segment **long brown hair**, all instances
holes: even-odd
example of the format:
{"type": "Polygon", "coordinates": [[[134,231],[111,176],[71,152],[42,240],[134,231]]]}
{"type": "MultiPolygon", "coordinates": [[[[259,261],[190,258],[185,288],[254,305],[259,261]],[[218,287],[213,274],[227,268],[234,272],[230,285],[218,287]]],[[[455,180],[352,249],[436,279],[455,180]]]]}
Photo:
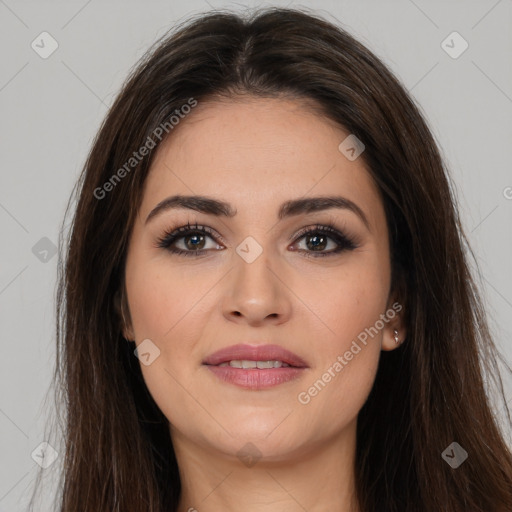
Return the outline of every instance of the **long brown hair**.
{"type": "MultiPolygon", "coordinates": [[[[158,41],[131,73],[98,132],[76,188],[77,204],[66,247],[65,264],[60,258],[57,300],[57,357],[55,379],[58,384],[58,403],[65,407],[63,468],[58,509],[64,512],[89,511],[176,511],[180,493],[179,473],[166,418],[148,393],[132,345],[122,338],[120,312],[128,314],[124,292],[124,266],[129,236],[142,196],[144,183],[161,140],[155,139],[155,130],[192,99],[200,103],[214,97],[232,98],[238,94],[314,100],[320,113],[355,135],[366,145],[362,156],[381,193],[389,226],[393,283],[405,308],[408,337],[399,349],[382,353],[373,389],[358,416],[356,463],[357,497],[362,511],[455,512],[512,510],[512,457],[485,389],[493,382],[510,420],[497,363],[498,352],[489,332],[485,311],[467,262],[472,255],[459,219],[454,188],[431,133],[416,104],[396,78],[380,60],[342,28],[303,9],[267,8],[244,16],[222,10],[194,16],[158,41]],[[469,454],[467,460],[454,470],[441,455],[455,441],[469,454]],[[150,136],[155,143],[144,158],[125,165],[150,136]]],[[[168,126],[164,134],[172,138],[172,128],[168,126]]]]}

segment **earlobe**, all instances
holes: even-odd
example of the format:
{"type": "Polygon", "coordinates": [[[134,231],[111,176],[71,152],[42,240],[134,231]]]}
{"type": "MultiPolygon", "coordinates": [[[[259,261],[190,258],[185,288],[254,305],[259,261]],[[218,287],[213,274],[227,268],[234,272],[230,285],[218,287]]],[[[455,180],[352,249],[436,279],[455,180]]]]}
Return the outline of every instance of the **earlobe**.
{"type": "Polygon", "coordinates": [[[406,339],[407,335],[407,328],[405,320],[405,305],[407,301],[407,294],[408,290],[403,272],[398,272],[395,277],[388,299],[387,310],[385,315],[389,319],[384,328],[382,340],[382,350],[389,351],[394,350],[402,345],[406,339]]]}
{"type": "Polygon", "coordinates": [[[382,345],[382,350],[386,351],[390,351],[400,347],[404,343],[406,336],[406,330],[391,326],[387,326],[383,334],[382,345]]]}
{"type": "Polygon", "coordinates": [[[390,351],[400,347],[404,342],[406,338],[407,334],[407,330],[405,324],[403,320],[403,314],[398,315],[392,320],[386,326],[383,333],[382,346],[382,350],[386,351],[390,351]]]}
{"type": "Polygon", "coordinates": [[[122,290],[117,290],[114,296],[114,307],[118,316],[118,320],[121,332],[123,337],[128,341],[134,341],[135,338],[132,329],[130,319],[129,320],[130,315],[128,314],[125,315],[125,309],[127,312],[126,295],[123,288],[122,290]],[[128,317],[128,322],[126,321],[126,317],[128,317]]]}

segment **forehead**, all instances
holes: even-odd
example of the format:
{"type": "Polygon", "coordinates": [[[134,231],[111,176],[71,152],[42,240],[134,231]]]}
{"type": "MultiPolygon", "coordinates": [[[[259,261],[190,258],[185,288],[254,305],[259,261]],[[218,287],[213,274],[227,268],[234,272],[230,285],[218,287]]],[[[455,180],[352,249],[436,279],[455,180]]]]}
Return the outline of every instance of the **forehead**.
{"type": "Polygon", "coordinates": [[[212,195],[229,202],[243,215],[244,211],[254,214],[253,206],[260,214],[262,205],[277,205],[289,199],[307,196],[340,194],[359,204],[375,225],[383,215],[383,208],[378,191],[361,157],[351,162],[337,147],[350,133],[313,109],[306,102],[297,100],[246,98],[229,101],[200,102],[186,118],[182,119],[159,148],[148,176],[141,211],[144,216],[157,202],[174,193],[212,195]]]}

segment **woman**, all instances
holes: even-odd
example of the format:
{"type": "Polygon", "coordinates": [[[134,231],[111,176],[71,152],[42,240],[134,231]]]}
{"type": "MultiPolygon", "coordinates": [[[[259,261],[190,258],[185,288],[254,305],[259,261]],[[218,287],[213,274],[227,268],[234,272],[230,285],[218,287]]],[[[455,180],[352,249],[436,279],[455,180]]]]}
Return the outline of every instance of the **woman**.
{"type": "Polygon", "coordinates": [[[66,415],[61,511],[299,511],[512,511],[512,459],[485,392],[485,377],[497,377],[496,352],[466,259],[465,240],[445,168],[431,134],[417,107],[390,71],[373,54],[342,29],[300,10],[271,8],[246,20],[233,14],[216,12],[194,18],[157,44],[130,76],[98,132],[79,183],[78,201],[59,289],[57,378],[63,387],[66,415]]]}

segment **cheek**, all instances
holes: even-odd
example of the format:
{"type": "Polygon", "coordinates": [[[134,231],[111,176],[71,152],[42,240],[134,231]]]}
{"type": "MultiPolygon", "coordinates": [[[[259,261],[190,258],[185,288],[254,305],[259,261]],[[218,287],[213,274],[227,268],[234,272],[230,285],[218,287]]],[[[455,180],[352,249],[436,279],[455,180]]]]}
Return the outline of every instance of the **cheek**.
{"type": "Polygon", "coordinates": [[[187,269],[184,264],[179,268],[173,268],[165,254],[153,259],[135,258],[127,263],[126,276],[126,284],[134,333],[137,343],[149,338],[159,349],[160,355],[151,366],[140,365],[144,375],[154,374],[153,367],[162,367],[178,377],[181,383],[189,379],[190,371],[201,365],[201,344],[208,335],[207,329],[211,313],[218,302],[211,290],[220,276],[213,271],[200,271],[191,264],[187,269]]]}
{"type": "Polygon", "coordinates": [[[133,265],[127,265],[127,292],[130,299],[130,311],[134,330],[137,340],[147,338],[153,339],[160,345],[165,345],[166,341],[174,337],[176,332],[182,330],[185,325],[189,328],[196,324],[190,319],[201,310],[201,303],[211,284],[197,279],[197,274],[189,269],[181,271],[181,269],[170,271],[170,264],[163,258],[146,261],[139,259],[140,263],[134,258],[133,265]]]}
{"type": "Polygon", "coordinates": [[[383,324],[380,316],[385,313],[389,283],[385,265],[381,266],[376,262],[374,265],[355,265],[333,277],[314,281],[315,285],[309,287],[307,295],[305,287],[297,292],[301,297],[307,296],[307,305],[315,314],[310,316],[311,323],[308,327],[318,364],[311,376],[297,397],[297,402],[307,409],[311,418],[320,418],[334,429],[356,417],[372,388],[379,362],[383,324]]]}
{"type": "Polygon", "coordinates": [[[138,344],[148,338],[158,347],[159,355],[148,365],[140,364],[143,377],[149,391],[158,406],[170,422],[179,424],[186,418],[185,425],[200,425],[207,420],[191,396],[195,394],[195,378],[193,365],[200,365],[200,357],[197,353],[197,341],[204,337],[205,306],[207,307],[207,292],[213,283],[197,281],[189,270],[185,272],[169,272],[166,264],[161,261],[139,263],[134,259],[131,266],[127,264],[126,284],[134,333],[138,344]]]}
{"type": "Polygon", "coordinates": [[[308,321],[308,330],[316,335],[315,340],[322,345],[322,353],[332,355],[333,351],[341,351],[365,329],[373,325],[385,311],[389,289],[389,273],[385,262],[378,261],[372,254],[364,254],[360,258],[352,260],[350,264],[335,270],[326,271],[309,276],[304,275],[296,278],[293,287],[294,293],[304,302],[311,314],[301,318],[301,322],[308,321]]]}

